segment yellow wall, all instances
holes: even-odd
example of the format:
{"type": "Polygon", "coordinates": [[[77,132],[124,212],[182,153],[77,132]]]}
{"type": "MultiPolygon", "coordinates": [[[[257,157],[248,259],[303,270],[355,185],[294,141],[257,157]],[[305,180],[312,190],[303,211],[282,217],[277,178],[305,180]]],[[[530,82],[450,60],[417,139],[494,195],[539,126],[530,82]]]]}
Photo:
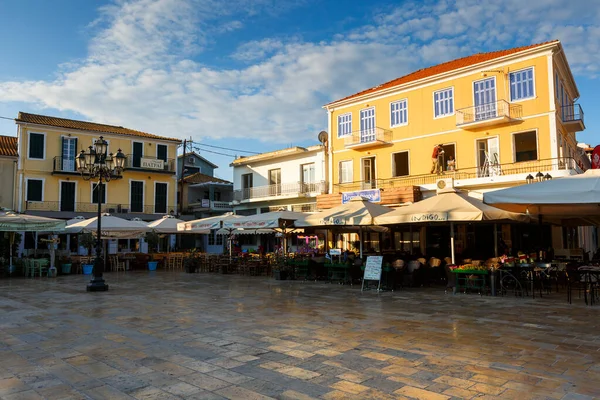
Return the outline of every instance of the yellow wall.
{"type": "Polygon", "coordinates": [[[431,167],[431,157],[434,145],[455,143],[457,168],[477,167],[476,140],[497,136],[499,140],[499,157],[501,163],[514,163],[513,133],[537,129],[538,149],[538,159],[547,159],[553,157],[551,149],[550,98],[555,95],[549,90],[548,75],[548,56],[544,55],[492,68],[484,68],[490,72],[475,71],[418,87],[397,92],[393,94],[360,101],[350,105],[340,106],[331,112],[332,178],[334,184],[339,183],[339,162],[345,160],[353,160],[353,181],[361,181],[360,158],[376,156],[377,179],[392,178],[392,153],[409,150],[410,175],[429,174],[431,167]],[[509,72],[520,70],[529,67],[534,67],[535,97],[511,103],[522,105],[522,121],[489,126],[477,129],[462,129],[456,126],[456,110],[474,105],[473,90],[473,82],[490,77],[496,77],[496,99],[510,101],[509,72]],[[338,116],[350,112],[352,113],[352,132],[360,131],[360,109],[375,107],[376,126],[392,131],[392,144],[360,149],[344,149],[344,138],[338,138],[338,116]],[[434,91],[454,87],[454,105],[455,113],[447,117],[434,118],[434,91]],[[392,128],[390,118],[390,103],[402,99],[408,99],[408,125],[392,128]],[[503,70],[503,72],[494,72],[488,70],[503,70]]]}
{"type": "MultiPolygon", "coordinates": [[[[23,176],[21,191],[21,210],[25,210],[27,178],[44,179],[43,202],[56,202],[60,200],[59,195],[60,181],[73,181],[77,183],[75,203],[91,203],[91,181],[84,181],[80,176],[57,173],[53,174],[54,166],[54,158],[62,156],[62,136],[77,137],[77,152],[88,148],[101,134],[90,134],[77,131],[62,131],[58,128],[34,127],[20,127],[20,167],[17,173],[17,183],[21,172],[23,176]],[[40,133],[45,133],[45,160],[29,159],[29,132],[40,133]]],[[[130,180],[145,181],[144,206],[154,205],[154,182],[161,182],[168,183],[168,190],[167,211],[176,209],[176,201],[177,183],[175,174],[127,169],[123,173],[123,179],[110,181],[107,186],[106,204],[122,204],[124,208],[128,208],[130,192],[130,180]]],[[[132,142],[143,142],[143,157],[156,158],[156,143],[167,145],[167,158],[176,160],[177,142],[172,141],[164,141],[120,135],[103,134],[104,139],[109,142],[108,153],[117,153],[119,148],[127,156],[133,153],[132,142]]],[[[18,202],[19,188],[18,182],[15,186],[18,202]]]]}

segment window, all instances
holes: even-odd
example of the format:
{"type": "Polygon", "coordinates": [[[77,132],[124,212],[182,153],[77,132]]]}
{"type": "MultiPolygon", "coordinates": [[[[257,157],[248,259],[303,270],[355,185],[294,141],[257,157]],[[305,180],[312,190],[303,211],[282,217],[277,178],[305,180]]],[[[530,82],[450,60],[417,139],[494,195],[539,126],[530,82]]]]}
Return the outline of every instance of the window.
{"type": "Polygon", "coordinates": [[[390,103],[391,123],[391,127],[399,126],[404,125],[408,123],[407,104],[407,99],[398,101],[390,103]]]}
{"type": "Polygon", "coordinates": [[[371,157],[362,159],[362,188],[363,190],[376,188],[376,172],[375,161],[376,163],[375,157],[371,157]]]}
{"type": "MultiPolygon", "coordinates": [[[[559,77],[558,73],[555,73],[555,95],[558,100],[559,96],[559,86],[560,80],[559,82],[559,77]]],[[[560,104],[560,99],[559,102],[560,104]]]]}
{"type": "Polygon", "coordinates": [[[281,193],[281,169],[274,169],[268,171],[269,189],[269,194],[273,196],[276,195],[280,195],[281,193]]]}
{"type": "Polygon", "coordinates": [[[136,168],[140,168],[141,166],[141,159],[143,156],[143,143],[139,142],[133,142],[132,147],[133,152],[132,159],[132,167],[136,168]]]}
{"type": "Polygon", "coordinates": [[[338,116],[338,137],[341,137],[346,136],[351,134],[352,130],[352,115],[351,113],[347,113],[342,115],[338,116]]]}
{"type": "Polygon", "coordinates": [[[409,151],[405,151],[401,152],[392,154],[393,159],[393,163],[392,167],[393,175],[394,177],[407,176],[409,175],[409,151]]]}
{"type": "Polygon", "coordinates": [[[167,160],[167,145],[161,144],[157,144],[157,148],[156,146],[157,152],[157,158],[166,162],[167,160]]]}
{"type": "Polygon", "coordinates": [[[253,174],[251,173],[249,174],[244,174],[240,177],[242,177],[242,195],[243,199],[248,199],[250,198],[251,190],[252,186],[253,188],[253,174]]]}
{"type": "MultiPolygon", "coordinates": [[[[98,183],[93,183],[91,184],[92,188],[92,200],[91,200],[93,204],[97,204],[98,202],[98,183]]],[[[100,189],[102,194],[101,199],[101,203],[104,204],[106,203],[106,186],[103,182],[101,185],[100,183],[100,189]]]]}
{"type": "Polygon", "coordinates": [[[535,131],[531,131],[515,134],[514,135],[515,162],[521,162],[526,161],[537,160],[537,135],[535,131]]]}
{"type": "Polygon", "coordinates": [[[216,237],[215,241],[216,243],[216,245],[221,246],[223,245],[223,235],[220,235],[215,233],[216,237]]]}
{"type": "Polygon", "coordinates": [[[27,201],[43,201],[43,180],[39,179],[27,179],[26,196],[27,201]]]}
{"type": "Polygon", "coordinates": [[[434,114],[435,118],[451,115],[454,113],[453,92],[453,88],[450,88],[434,92],[434,114]]]}
{"type": "Polygon", "coordinates": [[[29,133],[29,146],[28,157],[31,159],[44,159],[45,153],[45,135],[40,133],[29,133]]]}
{"type": "Polygon", "coordinates": [[[360,110],[360,143],[368,143],[372,142],[376,140],[375,119],[375,110],[373,106],[371,108],[360,110]]]}
{"type": "Polygon", "coordinates": [[[160,214],[167,214],[167,203],[168,183],[163,183],[155,182],[155,189],[154,212],[160,214]]]}
{"type": "Polygon", "coordinates": [[[510,91],[511,101],[525,99],[534,97],[534,89],[533,68],[529,68],[527,69],[511,73],[509,74],[510,86],[510,91]]]}
{"type": "Polygon", "coordinates": [[[339,164],[339,182],[342,183],[349,183],[353,181],[353,167],[352,162],[353,161],[350,160],[346,161],[341,161],[339,164]]]}
{"type": "Polygon", "coordinates": [[[309,163],[311,164],[306,164],[302,165],[302,183],[305,184],[310,184],[315,182],[315,164],[313,163],[309,163]]]}
{"type": "Polygon", "coordinates": [[[130,181],[130,205],[131,207],[130,212],[144,212],[144,181],[130,181]]]}
{"type": "Polygon", "coordinates": [[[212,229],[208,235],[208,245],[211,246],[215,245],[215,241],[216,231],[212,229]]]}

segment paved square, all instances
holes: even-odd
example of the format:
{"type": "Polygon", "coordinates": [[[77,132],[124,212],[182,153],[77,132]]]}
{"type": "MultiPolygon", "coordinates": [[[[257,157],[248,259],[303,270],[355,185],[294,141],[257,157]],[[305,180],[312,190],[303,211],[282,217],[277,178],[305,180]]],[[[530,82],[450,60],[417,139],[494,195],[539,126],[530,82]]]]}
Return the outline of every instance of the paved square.
{"type": "Polygon", "coordinates": [[[0,280],[0,399],[244,399],[446,399],[450,398],[583,399],[600,398],[600,307],[586,307],[581,299],[568,306],[565,291],[539,299],[444,294],[443,289],[414,289],[382,293],[362,292],[356,287],[310,282],[275,281],[269,278],[158,272],[108,273],[109,293],[85,293],[86,276],[0,280]]]}

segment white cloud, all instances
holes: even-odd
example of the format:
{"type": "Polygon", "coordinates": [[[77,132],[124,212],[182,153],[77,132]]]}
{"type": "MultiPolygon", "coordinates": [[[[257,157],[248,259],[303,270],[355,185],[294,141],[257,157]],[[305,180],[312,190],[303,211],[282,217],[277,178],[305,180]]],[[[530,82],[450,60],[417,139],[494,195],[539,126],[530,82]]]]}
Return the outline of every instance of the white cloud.
{"type": "Polygon", "coordinates": [[[477,52],[557,38],[562,39],[572,68],[576,73],[594,76],[600,72],[600,29],[595,22],[600,15],[599,2],[571,2],[566,8],[562,0],[483,2],[476,0],[444,0],[413,3],[373,15],[361,26],[350,32],[340,32],[329,40],[310,44],[299,37],[260,38],[242,43],[231,54],[232,59],[245,62],[244,67],[225,69],[210,68],[202,56],[204,50],[218,44],[220,35],[249,26],[254,14],[281,12],[280,2],[247,0],[218,1],[213,0],[118,0],[112,5],[101,9],[100,17],[90,26],[94,33],[87,59],[60,66],[56,80],[0,83],[0,100],[32,103],[41,108],[52,108],[77,113],[91,120],[122,125],[159,134],[187,137],[247,137],[263,141],[284,143],[314,138],[314,133],[326,126],[325,114],[320,107],[324,102],[345,96],[402,75],[418,68],[477,52]]]}

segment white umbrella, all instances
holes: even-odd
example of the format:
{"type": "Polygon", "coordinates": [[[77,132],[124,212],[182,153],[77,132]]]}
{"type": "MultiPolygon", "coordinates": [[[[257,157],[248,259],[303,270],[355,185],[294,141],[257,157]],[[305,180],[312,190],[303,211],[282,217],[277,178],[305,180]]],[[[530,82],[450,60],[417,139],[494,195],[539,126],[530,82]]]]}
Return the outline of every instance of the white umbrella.
{"type": "Polygon", "coordinates": [[[450,222],[451,235],[451,254],[452,262],[455,263],[454,244],[454,222],[483,221],[500,221],[505,220],[521,222],[528,222],[531,218],[524,214],[510,212],[490,206],[475,198],[469,196],[465,193],[447,192],[431,197],[408,206],[401,207],[389,213],[374,218],[374,222],[379,225],[384,225],[410,223],[423,223],[450,222]]]}
{"type": "MultiPolygon", "coordinates": [[[[103,214],[101,218],[102,239],[121,238],[138,238],[151,229],[148,225],[141,221],[131,221],[112,216],[109,214],[103,214]]],[[[91,233],[95,235],[97,232],[97,221],[98,217],[93,217],[68,226],[65,231],[68,233],[91,233]]]]}
{"type": "Polygon", "coordinates": [[[177,224],[177,230],[180,232],[186,232],[204,234],[210,233],[210,230],[219,229],[223,227],[223,222],[243,217],[236,215],[230,212],[222,215],[210,217],[205,218],[191,221],[181,222],[177,224]]]}
{"type": "Polygon", "coordinates": [[[178,224],[185,222],[181,220],[169,215],[165,215],[160,219],[150,222],[147,226],[157,233],[174,234],[178,233],[178,224]]]}

